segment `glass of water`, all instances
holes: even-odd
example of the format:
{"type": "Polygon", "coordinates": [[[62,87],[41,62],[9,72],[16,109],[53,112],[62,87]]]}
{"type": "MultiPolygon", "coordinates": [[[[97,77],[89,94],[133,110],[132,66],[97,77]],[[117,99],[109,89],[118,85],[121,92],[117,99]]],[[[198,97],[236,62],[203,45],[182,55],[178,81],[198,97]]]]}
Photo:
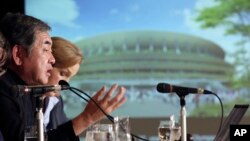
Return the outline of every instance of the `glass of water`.
{"type": "Polygon", "coordinates": [[[158,128],[158,135],[160,139],[160,141],[170,141],[170,138],[171,126],[170,122],[166,120],[162,120],[162,122],[161,120],[158,128]]]}
{"type": "Polygon", "coordinates": [[[174,115],[171,115],[168,120],[164,120],[160,121],[160,124],[158,128],[158,135],[161,141],[176,141],[180,140],[181,134],[181,126],[179,124],[175,123],[175,120],[174,115]]]}
{"type": "Polygon", "coordinates": [[[172,127],[170,134],[170,141],[179,141],[181,137],[181,127],[178,123],[174,123],[176,124],[172,127]]]}
{"type": "Polygon", "coordinates": [[[114,131],[113,124],[96,124],[92,126],[87,130],[86,135],[86,136],[85,140],[88,141],[115,141],[115,136],[114,131]]]}
{"type": "Polygon", "coordinates": [[[131,141],[130,126],[129,121],[129,117],[127,116],[118,116],[114,117],[114,123],[115,131],[116,141],[131,141]]]}
{"type": "Polygon", "coordinates": [[[161,120],[158,128],[158,135],[160,139],[160,141],[176,141],[180,140],[181,134],[181,129],[180,125],[175,123],[172,121],[167,120],[163,120],[162,122],[161,120]]]}

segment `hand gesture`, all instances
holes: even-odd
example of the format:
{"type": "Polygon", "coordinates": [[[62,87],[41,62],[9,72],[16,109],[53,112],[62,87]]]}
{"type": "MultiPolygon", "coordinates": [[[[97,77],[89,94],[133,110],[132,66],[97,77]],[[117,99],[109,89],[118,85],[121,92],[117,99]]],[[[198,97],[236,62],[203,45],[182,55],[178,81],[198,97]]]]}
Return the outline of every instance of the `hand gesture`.
{"type": "MultiPolygon", "coordinates": [[[[126,101],[126,97],[124,96],[126,89],[123,87],[118,87],[118,85],[117,84],[113,84],[110,89],[107,92],[105,87],[103,87],[92,97],[95,102],[102,108],[105,113],[109,114],[118,108],[126,101]],[[117,89],[119,89],[118,90],[115,95],[113,95],[114,93],[117,89]]],[[[83,112],[71,122],[73,122],[73,127],[76,134],[77,135],[78,135],[89,126],[102,119],[105,115],[96,105],[92,100],[90,100],[83,112]]]]}

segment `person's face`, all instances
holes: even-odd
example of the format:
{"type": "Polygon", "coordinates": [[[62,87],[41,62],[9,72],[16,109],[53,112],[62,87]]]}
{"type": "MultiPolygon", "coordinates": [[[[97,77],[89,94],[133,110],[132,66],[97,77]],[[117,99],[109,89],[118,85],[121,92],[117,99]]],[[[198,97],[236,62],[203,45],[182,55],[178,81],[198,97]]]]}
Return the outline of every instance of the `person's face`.
{"type": "MultiPolygon", "coordinates": [[[[68,82],[69,82],[70,79],[74,76],[75,76],[78,71],[80,67],[80,63],[79,65],[78,63],[73,66],[67,68],[61,69],[63,68],[56,68],[55,66],[51,72],[51,76],[49,78],[49,82],[48,84],[52,85],[59,84],[57,83],[61,80],[64,80],[68,82]]],[[[57,96],[60,95],[56,92],[50,92],[49,95],[52,96],[57,96]]]]}
{"type": "Polygon", "coordinates": [[[28,56],[24,58],[23,64],[24,70],[23,68],[24,73],[23,78],[26,82],[26,83],[30,85],[33,84],[33,85],[46,84],[48,83],[48,78],[50,77],[51,73],[50,71],[53,69],[52,66],[55,62],[55,59],[52,54],[52,48],[51,50],[52,45],[52,41],[50,36],[48,32],[37,32],[35,41],[32,46],[31,52],[28,56]]]}

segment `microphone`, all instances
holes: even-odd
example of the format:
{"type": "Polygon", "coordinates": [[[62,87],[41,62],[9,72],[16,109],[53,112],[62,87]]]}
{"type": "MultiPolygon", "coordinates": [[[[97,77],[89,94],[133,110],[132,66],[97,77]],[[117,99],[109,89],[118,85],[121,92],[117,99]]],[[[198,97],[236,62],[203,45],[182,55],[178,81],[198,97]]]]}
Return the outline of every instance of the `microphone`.
{"type": "Polygon", "coordinates": [[[157,91],[161,93],[169,93],[174,92],[178,94],[190,94],[188,93],[197,94],[214,94],[213,92],[200,88],[195,88],[185,87],[173,85],[166,83],[160,83],[158,84],[157,85],[157,91]]]}
{"type": "Polygon", "coordinates": [[[69,88],[67,88],[68,90],[70,87],[69,83],[68,82],[64,80],[60,80],[58,83],[58,84],[69,88]]]}
{"type": "Polygon", "coordinates": [[[30,94],[36,96],[37,96],[47,93],[47,92],[58,91],[69,89],[69,86],[65,85],[36,85],[32,86],[22,85],[17,85],[13,87],[13,90],[18,93],[18,94],[22,96],[25,95],[30,94]]]}

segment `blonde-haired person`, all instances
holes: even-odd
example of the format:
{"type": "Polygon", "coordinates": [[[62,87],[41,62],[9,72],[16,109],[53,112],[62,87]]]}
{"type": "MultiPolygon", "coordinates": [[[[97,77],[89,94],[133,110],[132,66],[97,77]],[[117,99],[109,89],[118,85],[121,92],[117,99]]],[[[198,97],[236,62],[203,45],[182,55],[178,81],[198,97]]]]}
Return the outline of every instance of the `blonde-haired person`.
{"type": "MultiPolygon", "coordinates": [[[[56,61],[55,63],[49,79],[49,84],[58,84],[59,80],[64,80],[69,81],[78,71],[83,60],[83,56],[79,48],[69,41],[63,38],[59,37],[52,37],[52,43],[53,41],[52,50],[53,55],[56,61]]],[[[122,105],[126,100],[124,96],[126,90],[124,87],[120,87],[119,88],[117,84],[113,84],[108,91],[104,86],[98,90],[96,94],[92,98],[103,108],[105,112],[109,114],[122,105]],[[113,96],[111,95],[118,89],[117,93],[113,96]]],[[[90,100],[87,105],[83,111],[79,115],[72,119],[73,127],[75,134],[79,135],[89,126],[100,120],[105,116],[95,104],[90,100]]],[[[53,106],[52,111],[46,111],[51,108],[46,107],[45,116],[48,116],[48,112],[50,117],[49,121],[47,125],[47,129],[54,128],[63,123],[67,121],[66,115],[63,110],[63,102],[59,93],[52,92],[48,95],[57,97],[47,97],[45,101],[46,101],[47,105],[53,106]]]]}

